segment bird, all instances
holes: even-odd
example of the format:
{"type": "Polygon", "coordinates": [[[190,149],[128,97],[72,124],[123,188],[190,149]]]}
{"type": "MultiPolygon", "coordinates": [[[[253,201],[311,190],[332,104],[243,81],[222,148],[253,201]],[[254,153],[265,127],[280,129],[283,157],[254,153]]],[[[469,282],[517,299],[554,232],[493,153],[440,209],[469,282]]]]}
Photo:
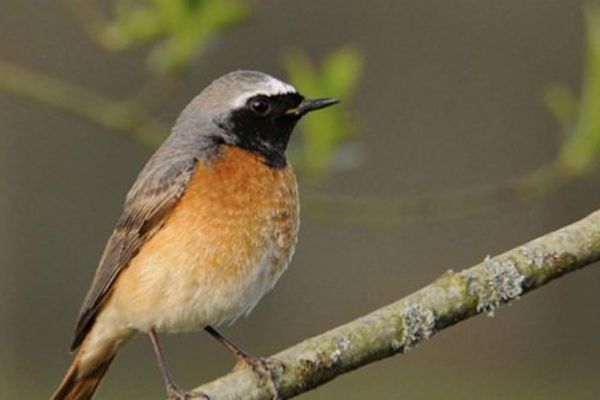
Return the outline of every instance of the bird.
{"type": "Polygon", "coordinates": [[[296,176],[286,156],[286,149],[297,122],[306,114],[339,103],[335,98],[309,99],[300,94],[294,86],[265,73],[249,70],[238,70],[221,76],[211,83],[184,108],[167,138],[146,163],[126,196],[120,216],[104,250],[79,314],[71,347],[75,357],[51,400],[80,400],[92,398],[99,384],[118,352],[129,339],[137,334],[147,335],[153,347],[169,399],[187,399],[192,395],[178,387],[170,375],[157,334],[205,330],[233,353],[243,365],[251,366],[258,374],[264,373],[268,359],[255,358],[224,337],[216,328],[249,314],[263,296],[271,290],[289,264],[296,246],[299,227],[299,200],[296,176]]]}

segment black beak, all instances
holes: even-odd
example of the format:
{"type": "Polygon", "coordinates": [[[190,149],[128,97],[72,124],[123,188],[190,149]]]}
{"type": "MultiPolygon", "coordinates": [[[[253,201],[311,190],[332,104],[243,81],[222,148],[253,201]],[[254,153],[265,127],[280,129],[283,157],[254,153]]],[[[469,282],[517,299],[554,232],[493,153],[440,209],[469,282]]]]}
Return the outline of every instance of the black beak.
{"type": "Polygon", "coordinates": [[[332,98],[325,98],[321,99],[305,99],[300,103],[298,107],[288,110],[285,114],[292,115],[301,116],[309,112],[325,108],[333,105],[339,103],[339,100],[332,98]]]}

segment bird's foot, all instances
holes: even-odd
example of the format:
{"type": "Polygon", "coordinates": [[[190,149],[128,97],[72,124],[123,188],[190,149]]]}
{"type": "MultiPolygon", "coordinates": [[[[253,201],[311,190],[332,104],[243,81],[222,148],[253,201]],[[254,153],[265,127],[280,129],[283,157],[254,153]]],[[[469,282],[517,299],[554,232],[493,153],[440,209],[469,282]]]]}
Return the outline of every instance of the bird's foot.
{"type": "Polygon", "coordinates": [[[166,390],[167,392],[167,400],[184,400],[201,399],[210,400],[210,397],[205,394],[201,392],[195,391],[191,392],[187,392],[179,388],[175,385],[172,384],[167,386],[166,390]]]}
{"type": "Polygon", "coordinates": [[[234,372],[244,368],[251,368],[261,382],[266,382],[270,390],[273,395],[272,399],[275,400],[279,399],[278,390],[275,381],[275,377],[283,370],[284,366],[282,362],[273,358],[254,357],[246,353],[242,353],[238,355],[238,361],[234,368],[234,372]]]}

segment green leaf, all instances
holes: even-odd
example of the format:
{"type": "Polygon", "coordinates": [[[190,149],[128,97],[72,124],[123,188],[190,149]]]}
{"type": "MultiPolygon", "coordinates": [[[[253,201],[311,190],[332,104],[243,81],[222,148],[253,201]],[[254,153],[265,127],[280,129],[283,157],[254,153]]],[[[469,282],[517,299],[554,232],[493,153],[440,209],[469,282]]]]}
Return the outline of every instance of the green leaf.
{"type": "Polygon", "coordinates": [[[572,131],[563,144],[559,156],[558,163],[567,173],[578,175],[583,174],[597,164],[600,153],[600,22],[600,8],[596,5],[589,4],[584,10],[586,25],[587,53],[581,99],[577,115],[577,119],[572,131]]]}
{"type": "Polygon", "coordinates": [[[561,125],[565,134],[570,130],[572,125],[576,121],[578,105],[577,101],[572,91],[564,85],[560,84],[553,84],[546,89],[544,95],[544,101],[547,108],[554,116],[561,125]]]}
{"type": "Polygon", "coordinates": [[[305,54],[298,50],[288,52],[284,60],[284,65],[290,81],[304,94],[310,97],[334,97],[344,100],[342,104],[312,115],[300,124],[302,132],[300,145],[291,151],[292,158],[300,173],[311,182],[316,184],[335,169],[336,156],[340,150],[357,132],[357,120],[351,117],[347,110],[347,104],[354,93],[361,77],[364,63],[362,53],[354,47],[346,46],[334,52],[327,56],[320,67],[315,66],[305,54]]]}
{"type": "Polygon", "coordinates": [[[351,98],[355,89],[362,74],[364,58],[359,50],[353,47],[347,46],[331,54],[326,60],[323,67],[324,77],[323,75],[324,82],[335,95],[341,99],[351,98]]]}
{"type": "Polygon", "coordinates": [[[250,16],[250,7],[239,0],[118,0],[115,5],[115,19],[104,29],[103,42],[111,50],[128,50],[143,45],[151,44],[148,61],[151,70],[160,75],[185,71],[197,57],[201,55],[207,44],[226,32],[238,26],[250,16]]]}

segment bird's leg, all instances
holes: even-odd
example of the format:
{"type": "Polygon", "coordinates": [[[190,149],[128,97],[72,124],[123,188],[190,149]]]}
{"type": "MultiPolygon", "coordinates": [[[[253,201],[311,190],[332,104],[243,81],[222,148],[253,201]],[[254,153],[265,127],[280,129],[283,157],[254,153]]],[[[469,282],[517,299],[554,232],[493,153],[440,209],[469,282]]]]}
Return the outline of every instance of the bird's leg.
{"type": "Polygon", "coordinates": [[[236,345],[232,342],[226,338],[214,328],[210,326],[206,326],[205,331],[207,332],[214,338],[218,341],[226,348],[233,353],[239,362],[244,362],[249,364],[253,362],[247,360],[255,360],[256,358],[242,350],[236,345]]]}
{"type": "Polygon", "coordinates": [[[179,388],[174,382],[166,363],[158,338],[154,329],[151,329],[148,334],[157,358],[159,368],[166,387],[167,399],[172,400],[189,400],[189,399],[202,397],[209,400],[209,397],[202,393],[188,393],[179,388]]]}
{"type": "Polygon", "coordinates": [[[259,357],[255,357],[245,352],[236,345],[221,334],[215,329],[215,328],[208,326],[204,329],[208,333],[226,348],[234,354],[238,361],[233,370],[238,370],[244,367],[250,367],[261,380],[266,379],[269,387],[273,395],[273,399],[275,400],[279,398],[277,389],[274,378],[274,369],[280,369],[284,366],[279,361],[272,359],[268,359],[259,357]]]}

